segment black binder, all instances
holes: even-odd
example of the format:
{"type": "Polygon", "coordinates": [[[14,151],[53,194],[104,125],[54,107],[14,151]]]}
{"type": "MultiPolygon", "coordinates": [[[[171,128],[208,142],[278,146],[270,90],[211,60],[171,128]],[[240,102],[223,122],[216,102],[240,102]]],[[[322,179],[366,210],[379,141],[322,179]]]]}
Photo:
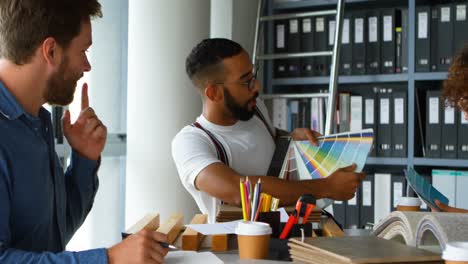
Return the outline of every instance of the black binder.
{"type": "Polygon", "coordinates": [[[363,100],[363,118],[362,116],[363,124],[363,129],[373,128],[374,134],[374,138],[371,151],[369,155],[374,157],[377,156],[377,142],[379,132],[377,128],[378,116],[378,103],[377,98],[378,88],[375,87],[370,89],[361,89],[366,92],[362,92],[363,100]]]}
{"type": "Polygon", "coordinates": [[[408,9],[404,8],[396,9],[395,18],[395,44],[396,48],[395,53],[395,72],[397,73],[408,72],[408,9]]]}
{"type": "MultiPolygon", "coordinates": [[[[288,21],[288,29],[287,40],[288,44],[287,45],[287,49],[288,53],[298,53],[301,51],[300,42],[300,30],[299,19],[295,18],[288,21]]],[[[296,77],[300,76],[300,58],[292,58],[287,60],[287,77],[296,77]]]]}
{"type": "Polygon", "coordinates": [[[431,42],[431,21],[430,23],[431,8],[428,6],[418,6],[416,9],[416,21],[415,44],[415,72],[426,72],[430,71],[430,60],[431,50],[430,46],[431,42]]]}
{"type": "Polygon", "coordinates": [[[368,31],[367,40],[366,66],[366,74],[380,74],[380,61],[381,57],[380,55],[381,43],[381,39],[380,14],[380,10],[372,10],[367,13],[367,27],[368,31]]]}
{"type": "Polygon", "coordinates": [[[360,193],[358,189],[355,194],[355,197],[347,201],[345,216],[345,228],[351,229],[354,228],[358,228],[360,223],[359,224],[360,218],[359,214],[360,200],[360,193]]]}
{"type": "Polygon", "coordinates": [[[406,192],[406,185],[407,187],[406,179],[404,175],[392,174],[391,177],[391,211],[395,211],[399,201],[400,197],[405,196],[406,192]]]}
{"type": "Polygon", "coordinates": [[[458,159],[468,159],[468,137],[465,135],[468,135],[468,121],[465,120],[463,112],[459,112],[459,117],[457,122],[458,130],[458,139],[457,141],[458,145],[457,150],[458,148],[457,155],[458,159]]]}
{"type": "Polygon", "coordinates": [[[338,103],[339,113],[338,117],[339,121],[338,131],[341,133],[342,132],[346,132],[350,131],[350,108],[351,110],[350,103],[350,93],[348,92],[340,92],[338,95],[338,103]]]}
{"type": "Polygon", "coordinates": [[[374,199],[375,194],[374,189],[374,174],[367,174],[365,179],[362,181],[360,189],[361,194],[360,213],[359,211],[360,219],[360,228],[365,228],[368,223],[374,223],[374,205],[375,197],[374,199]]]}
{"type": "Polygon", "coordinates": [[[468,42],[468,30],[467,7],[467,3],[460,3],[456,4],[452,7],[453,13],[454,29],[453,50],[454,54],[457,54],[468,42]]]}
{"type": "Polygon", "coordinates": [[[57,144],[62,144],[64,136],[62,122],[61,120],[64,112],[64,107],[60,106],[53,106],[52,109],[52,121],[54,133],[54,137],[57,144]]]}
{"type": "Polygon", "coordinates": [[[297,99],[293,99],[288,101],[289,119],[289,131],[293,131],[295,128],[299,128],[302,120],[300,119],[299,104],[299,100],[297,99]]]}
{"type": "MultiPolygon", "coordinates": [[[[445,106],[442,112],[441,135],[441,147],[442,145],[441,154],[442,158],[452,159],[456,159],[457,155],[457,128],[458,112],[456,108],[449,106],[445,106]]],[[[445,104],[441,104],[444,106],[445,104]]]]}
{"type": "Polygon", "coordinates": [[[442,119],[441,114],[441,92],[434,90],[428,90],[426,94],[426,111],[427,115],[426,122],[426,149],[425,147],[427,157],[436,158],[440,158],[441,154],[441,123],[442,119]]]}
{"type": "Polygon", "coordinates": [[[361,75],[366,73],[366,45],[367,39],[366,35],[367,31],[366,24],[366,16],[365,12],[356,11],[352,13],[352,25],[353,29],[352,46],[353,51],[352,58],[353,63],[352,64],[352,75],[361,75]]]}
{"type": "MultiPolygon", "coordinates": [[[[328,16],[320,16],[315,18],[314,42],[315,51],[327,51],[327,43],[328,37],[327,30],[328,20],[327,22],[328,16]]],[[[314,76],[323,76],[327,75],[327,56],[321,56],[315,58],[314,63],[314,76]]]]}
{"type": "Polygon", "coordinates": [[[438,32],[439,14],[439,8],[436,6],[432,6],[431,9],[431,13],[430,34],[430,57],[431,71],[438,71],[438,40],[439,36],[438,32]]]}
{"type": "MultiPolygon", "coordinates": [[[[332,51],[334,47],[335,29],[336,27],[335,16],[331,15],[329,15],[327,19],[327,30],[328,34],[327,41],[327,46],[329,51],[332,51]]],[[[326,59],[327,63],[326,67],[327,71],[327,75],[330,75],[331,73],[331,68],[332,58],[331,56],[327,56],[326,59]]]]}
{"type": "Polygon", "coordinates": [[[398,73],[406,73],[408,72],[409,44],[409,23],[408,10],[407,8],[403,8],[402,10],[401,8],[401,67],[398,73]]]}
{"type": "Polygon", "coordinates": [[[395,73],[395,53],[396,49],[395,34],[395,13],[396,13],[395,9],[391,8],[389,9],[383,9],[381,12],[381,37],[382,35],[381,42],[381,73],[395,73]]]}
{"type": "Polygon", "coordinates": [[[453,46],[452,41],[454,36],[453,31],[454,20],[451,12],[452,6],[450,5],[440,5],[439,8],[438,33],[437,40],[438,67],[438,71],[447,71],[449,67],[452,62],[453,50],[453,46]]]}
{"type": "Polygon", "coordinates": [[[407,157],[407,111],[408,113],[407,104],[407,96],[406,91],[394,90],[392,94],[393,99],[392,100],[392,115],[391,119],[392,129],[392,157],[407,157]]]}
{"type": "Polygon", "coordinates": [[[344,227],[346,226],[346,202],[344,201],[334,201],[333,206],[333,214],[336,221],[344,227]]]}
{"type": "MultiPolygon", "coordinates": [[[[274,49],[275,53],[286,53],[287,51],[287,44],[286,35],[288,30],[287,27],[287,20],[279,20],[275,22],[275,40],[274,38],[275,44],[274,49]]],[[[287,75],[287,60],[285,59],[278,59],[273,61],[274,69],[274,76],[275,78],[279,78],[286,77],[287,75]]]]}
{"type": "MultiPolygon", "coordinates": [[[[315,48],[314,47],[314,28],[315,22],[313,24],[314,18],[303,18],[301,21],[301,52],[313,52],[315,48]]],[[[300,59],[301,65],[301,76],[314,76],[314,57],[305,57],[300,59]]]]}
{"type": "Polygon", "coordinates": [[[299,127],[304,128],[311,128],[311,111],[310,98],[303,98],[299,100],[299,119],[300,117],[299,127]]]}
{"type": "Polygon", "coordinates": [[[351,75],[352,71],[352,45],[351,38],[353,35],[353,30],[351,25],[352,17],[350,14],[345,14],[343,22],[342,37],[340,55],[340,74],[345,75],[351,75]]]}
{"type": "Polygon", "coordinates": [[[377,155],[379,157],[390,157],[392,152],[392,136],[391,113],[393,113],[391,99],[392,89],[381,88],[378,95],[379,101],[379,113],[378,120],[377,155]]]}

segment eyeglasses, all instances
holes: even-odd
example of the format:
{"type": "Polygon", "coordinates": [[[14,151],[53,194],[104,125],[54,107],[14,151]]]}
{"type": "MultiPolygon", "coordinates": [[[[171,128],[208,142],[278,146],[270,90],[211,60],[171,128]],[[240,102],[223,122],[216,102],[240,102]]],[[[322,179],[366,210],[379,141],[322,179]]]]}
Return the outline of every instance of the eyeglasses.
{"type": "Polygon", "coordinates": [[[259,69],[260,68],[256,67],[252,70],[252,77],[245,81],[230,82],[226,82],[214,83],[219,85],[228,84],[240,84],[247,87],[248,91],[253,91],[255,88],[256,83],[257,79],[257,74],[259,69]]]}

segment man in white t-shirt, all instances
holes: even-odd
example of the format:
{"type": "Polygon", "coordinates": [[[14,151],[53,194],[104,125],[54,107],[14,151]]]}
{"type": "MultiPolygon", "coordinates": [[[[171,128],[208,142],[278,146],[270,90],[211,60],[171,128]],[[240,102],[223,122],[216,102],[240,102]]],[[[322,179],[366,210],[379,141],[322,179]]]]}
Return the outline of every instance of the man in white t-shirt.
{"type": "MultiPolygon", "coordinates": [[[[228,39],[205,39],[194,48],[186,60],[186,72],[201,94],[203,105],[202,113],[194,124],[184,127],[174,138],[172,144],[172,154],[183,185],[194,198],[202,213],[208,214],[209,222],[214,222],[221,201],[240,206],[239,182],[247,176],[255,184],[260,176],[266,175],[275,149],[275,139],[280,131],[273,127],[268,117],[266,108],[262,101],[257,99],[260,87],[248,53],[238,44],[228,39]]],[[[262,191],[280,199],[282,205],[294,204],[302,194],[311,194],[318,198],[331,198],[337,200],[347,200],[353,197],[359,184],[365,175],[361,173],[355,173],[355,164],[337,171],[325,179],[298,181],[288,181],[273,177],[262,177],[262,191]]],[[[294,140],[308,140],[315,143],[318,133],[307,128],[299,128],[290,133],[294,140]]]]}

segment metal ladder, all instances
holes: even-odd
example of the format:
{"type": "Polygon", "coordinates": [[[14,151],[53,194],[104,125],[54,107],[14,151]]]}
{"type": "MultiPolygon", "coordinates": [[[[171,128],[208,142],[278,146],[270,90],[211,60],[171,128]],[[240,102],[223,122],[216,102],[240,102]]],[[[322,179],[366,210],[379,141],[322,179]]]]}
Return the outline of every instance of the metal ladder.
{"type": "Polygon", "coordinates": [[[253,51],[252,55],[253,65],[258,65],[258,61],[263,60],[269,60],[291,58],[298,58],[311,57],[328,56],[332,57],[331,63],[329,89],[329,93],[289,94],[285,94],[265,95],[261,97],[268,99],[281,97],[282,98],[310,98],[323,97],[328,98],[328,102],[326,111],[325,132],[325,136],[333,133],[334,112],[336,108],[336,99],[338,79],[339,69],[339,59],[342,30],[342,24],[344,12],[344,0],[337,0],[337,5],[336,9],[310,12],[279,14],[267,16],[262,16],[264,4],[264,0],[259,0],[258,4],[254,43],[253,51]],[[260,35],[263,35],[262,29],[265,22],[269,21],[280,20],[295,18],[312,17],[322,16],[325,15],[336,15],[336,22],[334,40],[333,51],[306,52],[296,53],[266,54],[257,55],[260,49],[259,40],[260,35]]]}

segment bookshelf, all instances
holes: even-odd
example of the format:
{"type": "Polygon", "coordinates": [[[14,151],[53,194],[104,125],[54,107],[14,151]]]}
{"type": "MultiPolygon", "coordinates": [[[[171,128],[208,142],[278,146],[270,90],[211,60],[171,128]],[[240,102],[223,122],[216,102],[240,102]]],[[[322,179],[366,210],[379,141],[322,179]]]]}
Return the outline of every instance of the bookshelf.
{"type": "MultiPolygon", "coordinates": [[[[424,1],[409,0],[399,1],[375,0],[346,0],[345,5],[345,16],[347,10],[368,9],[392,7],[403,7],[408,9],[408,71],[404,73],[367,75],[339,75],[338,87],[344,85],[349,87],[353,85],[385,85],[389,82],[407,86],[407,156],[403,158],[377,157],[368,157],[367,164],[371,166],[394,166],[402,169],[417,166],[431,166],[443,168],[468,168],[468,160],[460,159],[426,158],[420,154],[421,143],[418,146],[419,136],[417,114],[414,109],[416,104],[416,94],[419,88],[421,82],[437,82],[441,84],[447,77],[447,72],[415,72],[415,56],[416,12],[416,7],[420,5],[435,5],[448,3],[444,1],[424,1]]],[[[305,97],[310,97],[306,94],[314,93],[314,88],[323,90],[330,80],[329,76],[297,77],[275,78],[273,68],[273,60],[264,61],[263,85],[265,96],[272,98],[271,94],[283,94],[292,89],[296,95],[295,87],[302,87],[305,97]]],[[[332,9],[338,1],[328,0],[271,1],[267,2],[266,15],[271,15],[309,11],[318,11],[322,9],[332,9]]],[[[274,24],[269,22],[266,26],[264,49],[268,54],[274,53],[274,24]]],[[[461,1],[452,1],[449,3],[455,3],[461,1]]],[[[362,89],[360,86],[352,89],[362,89]]],[[[426,111],[421,108],[422,113],[426,111]]]]}
{"type": "MultiPolygon", "coordinates": [[[[380,74],[378,75],[373,75],[339,76],[338,80],[339,84],[376,83],[397,82],[408,82],[408,74],[380,74]]],[[[321,76],[319,77],[304,77],[284,78],[280,78],[272,79],[271,84],[274,85],[323,85],[328,84],[330,80],[328,76],[321,76]]]]}

